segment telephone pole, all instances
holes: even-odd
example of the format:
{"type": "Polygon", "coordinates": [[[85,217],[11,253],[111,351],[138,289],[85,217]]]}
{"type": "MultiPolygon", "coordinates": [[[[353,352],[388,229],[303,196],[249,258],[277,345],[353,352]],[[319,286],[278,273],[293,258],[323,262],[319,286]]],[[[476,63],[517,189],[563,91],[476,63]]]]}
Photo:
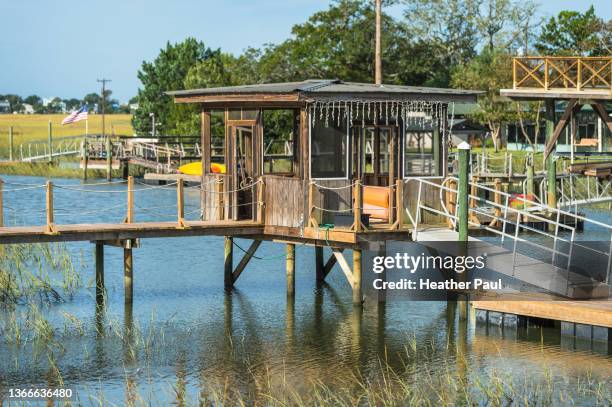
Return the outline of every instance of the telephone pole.
{"type": "MultiPolygon", "coordinates": [[[[102,78],[104,79],[99,79],[96,81],[102,84],[101,96],[102,112],[102,137],[104,141],[105,135],[105,114],[106,92],[106,83],[112,81],[109,79],[102,78]]],[[[106,140],[106,149],[107,171],[107,180],[111,181],[112,163],[112,146],[111,141],[109,136],[106,140]]]]}
{"type": "Polygon", "coordinates": [[[375,0],[376,23],[375,38],[375,85],[382,85],[382,73],[381,50],[381,20],[382,8],[381,4],[382,0],[375,0]]]}

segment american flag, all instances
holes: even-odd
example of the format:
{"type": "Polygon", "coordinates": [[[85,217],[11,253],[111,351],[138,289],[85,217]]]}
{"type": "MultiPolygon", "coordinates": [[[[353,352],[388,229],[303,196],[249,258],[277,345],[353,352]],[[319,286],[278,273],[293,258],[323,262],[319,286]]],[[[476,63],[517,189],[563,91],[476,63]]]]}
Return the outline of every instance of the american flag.
{"type": "Polygon", "coordinates": [[[88,110],[87,105],[83,106],[79,109],[73,112],[63,120],[61,124],[63,125],[72,123],[87,119],[88,117],[88,110]]]}

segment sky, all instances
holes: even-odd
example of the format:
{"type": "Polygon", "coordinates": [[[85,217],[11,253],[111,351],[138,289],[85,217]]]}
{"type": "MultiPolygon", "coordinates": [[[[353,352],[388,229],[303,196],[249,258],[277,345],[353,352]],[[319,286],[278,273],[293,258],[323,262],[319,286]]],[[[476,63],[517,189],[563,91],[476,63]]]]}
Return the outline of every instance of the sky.
{"type": "MultiPolygon", "coordinates": [[[[249,46],[259,47],[267,43],[278,43],[289,37],[293,25],[303,22],[314,12],[328,8],[330,0],[85,0],[0,0],[0,94],[14,93],[23,96],[36,94],[42,97],[81,98],[88,93],[100,91],[96,79],[107,78],[113,80],[109,85],[114,97],[124,103],[137,93],[138,85],[137,72],[143,60],[152,61],[167,41],[178,42],[190,36],[200,39],[209,47],[237,54],[249,46]]],[[[612,19],[612,0],[540,0],[541,12],[544,16],[553,15],[564,9],[585,10],[593,3],[598,15],[606,19],[612,19]]],[[[395,6],[385,11],[401,17],[401,7],[395,6]]]]}

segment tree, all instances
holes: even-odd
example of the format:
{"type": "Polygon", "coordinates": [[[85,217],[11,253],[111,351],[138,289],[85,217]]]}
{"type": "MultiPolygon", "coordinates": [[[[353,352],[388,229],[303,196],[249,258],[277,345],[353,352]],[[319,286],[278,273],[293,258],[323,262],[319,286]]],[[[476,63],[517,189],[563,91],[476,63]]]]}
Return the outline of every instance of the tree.
{"type": "Polygon", "coordinates": [[[98,108],[100,99],[99,95],[96,93],[88,93],[83,99],[83,104],[87,105],[89,112],[96,113],[97,113],[98,108]]]}
{"type": "Polygon", "coordinates": [[[556,16],[551,17],[542,29],[541,33],[535,46],[540,53],[550,55],[608,55],[612,47],[610,29],[612,24],[609,20],[607,23],[600,18],[596,16],[592,5],[585,13],[566,10],[562,11],[556,16]]]}
{"type": "Polygon", "coordinates": [[[476,55],[476,47],[478,43],[477,30],[474,23],[475,17],[478,12],[478,2],[469,0],[405,0],[407,8],[404,13],[410,34],[425,41],[430,41],[437,45],[437,51],[444,53],[440,57],[453,65],[467,62],[476,55]]]}
{"type": "Polygon", "coordinates": [[[37,95],[30,95],[23,100],[24,103],[29,104],[33,106],[40,105],[42,105],[42,99],[37,95]]]}
{"type": "MultiPolygon", "coordinates": [[[[138,100],[139,106],[132,119],[132,123],[137,133],[144,134],[151,131],[151,113],[155,115],[160,130],[167,134],[178,134],[185,130],[181,123],[193,123],[197,115],[195,106],[188,105],[176,105],[171,98],[163,92],[173,90],[185,90],[185,79],[190,69],[198,63],[210,57],[215,52],[208,48],[201,42],[189,37],[184,42],[173,44],[167,43],[153,62],[143,62],[137,76],[143,85],[138,91],[138,100]]],[[[196,133],[198,129],[190,129],[196,133]]]]}
{"type": "MultiPolygon", "coordinates": [[[[338,78],[346,81],[373,82],[374,75],[375,23],[374,1],[368,0],[337,0],[326,10],[315,13],[305,23],[296,25],[292,29],[292,37],[277,45],[268,45],[258,52],[251,52],[250,57],[257,61],[258,82],[296,81],[311,78],[338,78]]],[[[423,41],[414,41],[406,30],[406,26],[382,12],[382,50],[383,82],[395,84],[432,84],[435,77],[434,70],[430,68],[439,62],[431,56],[431,49],[436,47],[434,43],[431,47],[423,46],[423,41]]]]}
{"type": "Polygon", "coordinates": [[[0,100],[5,100],[9,102],[10,108],[10,112],[12,113],[21,111],[23,107],[23,102],[22,98],[18,95],[11,94],[8,94],[4,95],[0,95],[0,100]]]}
{"type": "Polygon", "coordinates": [[[508,88],[512,85],[511,56],[505,52],[495,49],[491,52],[485,49],[481,54],[468,63],[458,67],[452,76],[452,83],[454,87],[485,91],[478,99],[479,110],[471,116],[474,120],[488,127],[496,152],[501,146],[501,130],[504,123],[508,121],[513,121],[516,117],[516,111],[511,102],[499,98],[499,89],[508,88]]]}
{"type": "Polygon", "coordinates": [[[63,101],[66,107],[66,110],[71,111],[78,109],[82,106],[82,101],[78,99],[74,98],[70,98],[72,99],[64,99],[63,101]]]}

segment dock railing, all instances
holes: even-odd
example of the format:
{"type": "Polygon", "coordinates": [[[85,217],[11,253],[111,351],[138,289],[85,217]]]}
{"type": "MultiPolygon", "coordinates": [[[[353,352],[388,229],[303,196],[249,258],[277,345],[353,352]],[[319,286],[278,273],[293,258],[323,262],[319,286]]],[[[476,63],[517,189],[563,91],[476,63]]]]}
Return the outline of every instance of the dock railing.
{"type": "MultiPolygon", "coordinates": [[[[470,192],[468,196],[468,224],[473,227],[499,236],[502,246],[507,240],[513,244],[513,252],[516,257],[518,243],[528,245],[537,250],[549,253],[551,257],[551,264],[556,265],[560,264],[560,259],[564,259],[565,269],[569,270],[575,249],[578,248],[595,256],[603,256],[607,263],[604,282],[609,283],[612,259],[612,226],[574,213],[551,207],[520,197],[474,182],[469,182],[470,192]],[[608,237],[609,244],[607,250],[599,250],[576,239],[576,233],[579,224],[600,228],[608,237]],[[534,227],[532,223],[541,223],[546,226],[542,228],[534,227]],[[523,208],[512,207],[511,202],[518,202],[523,208]],[[477,218],[491,219],[489,223],[477,221],[477,218]],[[535,235],[538,239],[530,239],[524,233],[535,235]],[[486,195],[493,195],[495,200],[490,200],[486,195]]],[[[412,225],[413,240],[418,240],[419,229],[422,228],[421,219],[423,211],[434,213],[448,219],[451,228],[456,228],[458,217],[458,205],[448,206],[449,196],[458,196],[458,178],[448,177],[441,185],[422,178],[412,178],[405,182],[418,190],[418,198],[415,213],[405,212],[412,225]],[[422,191],[425,187],[438,189],[441,210],[421,200],[422,191]]]]}
{"type": "Polygon", "coordinates": [[[587,89],[598,89],[612,91],[612,56],[594,57],[568,56],[526,56],[513,58],[513,89],[526,88],[540,88],[545,90],[558,89],[581,91],[587,89]]]}
{"type": "Polygon", "coordinates": [[[334,217],[340,215],[352,216],[352,223],[346,229],[356,232],[366,231],[371,229],[384,230],[396,230],[401,228],[404,223],[404,199],[403,180],[398,180],[388,187],[375,187],[388,189],[388,207],[379,208],[364,204],[364,188],[368,188],[359,180],[351,181],[347,180],[341,185],[323,185],[320,180],[311,180],[308,186],[307,227],[319,228],[323,225],[336,227],[334,217]],[[366,225],[363,220],[363,213],[371,214],[371,218],[376,218],[377,222],[366,225]],[[386,216],[380,213],[376,211],[384,212],[386,216]]]}
{"type": "MultiPolygon", "coordinates": [[[[130,176],[127,180],[82,184],[60,184],[49,181],[38,184],[29,184],[0,180],[0,227],[9,229],[14,228],[43,226],[46,234],[57,234],[62,229],[57,226],[109,224],[154,223],[176,223],[176,228],[188,228],[188,222],[202,221],[203,211],[211,209],[200,202],[196,205],[187,203],[185,197],[187,191],[214,192],[218,198],[213,201],[212,205],[223,210],[230,209],[230,214],[236,208],[246,205],[251,205],[253,209],[249,220],[260,224],[264,222],[263,200],[264,194],[264,181],[261,177],[235,191],[225,188],[221,179],[209,184],[199,184],[192,186],[185,186],[183,179],[164,185],[152,185],[139,182],[130,176]],[[69,203],[73,198],[60,196],[59,203],[56,195],[63,192],[74,194],[93,195],[92,202],[97,203],[95,208],[77,210],[69,203]],[[142,194],[156,191],[174,191],[177,200],[173,203],[157,203],[148,198],[144,204],[142,194]],[[250,190],[252,201],[239,203],[234,201],[226,202],[223,198],[239,190],[250,190]],[[137,215],[146,217],[146,221],[136,221],[137,215]],[[117,203],[120,199],[111,198],[125,196],[123,203],[117,203]],[[95,217],[94,221],[87,221],[91,217],[95,217]],[[25,203],[32,206],[26,208],[25,203]],[[105,215],[107,219],[102,220],[105,215]]],[[[172,201],[171,195],[163,199],[172,201]]]]}

